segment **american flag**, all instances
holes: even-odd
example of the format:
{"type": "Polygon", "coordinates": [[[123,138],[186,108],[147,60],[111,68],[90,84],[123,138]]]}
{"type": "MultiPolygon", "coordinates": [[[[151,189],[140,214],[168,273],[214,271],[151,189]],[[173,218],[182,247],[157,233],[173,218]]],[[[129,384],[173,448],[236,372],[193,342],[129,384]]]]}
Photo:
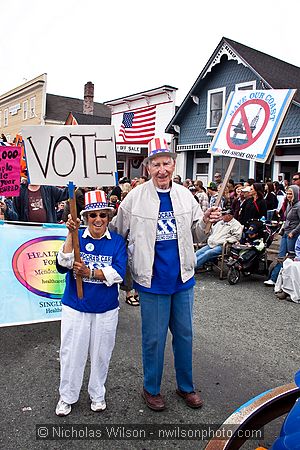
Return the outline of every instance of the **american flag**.
{"type": "Polygon", "coordinates": [[[120,142],[125,143],[142,143],[147,144],[155,135],[155,126],[156,106],[153,106],[145,108],[136,111],[126,112],[123,114],[123,118],[122,123],[120,127],[119,136],[120,142]]]}

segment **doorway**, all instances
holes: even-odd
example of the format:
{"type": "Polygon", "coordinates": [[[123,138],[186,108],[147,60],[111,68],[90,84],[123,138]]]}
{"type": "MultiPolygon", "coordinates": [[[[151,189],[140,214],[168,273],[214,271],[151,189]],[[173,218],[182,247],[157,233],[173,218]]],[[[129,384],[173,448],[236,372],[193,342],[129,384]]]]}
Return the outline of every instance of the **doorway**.
{"type": "Polygon", "coordinates": [[[288,180],[289,183],[291,183],[292,177],[294,173],[299,171],[298,169],[298,165],[299,165],[298,161],[284,161],[280,163],[280,173],[284,173],[284,178],[288,180]]]}

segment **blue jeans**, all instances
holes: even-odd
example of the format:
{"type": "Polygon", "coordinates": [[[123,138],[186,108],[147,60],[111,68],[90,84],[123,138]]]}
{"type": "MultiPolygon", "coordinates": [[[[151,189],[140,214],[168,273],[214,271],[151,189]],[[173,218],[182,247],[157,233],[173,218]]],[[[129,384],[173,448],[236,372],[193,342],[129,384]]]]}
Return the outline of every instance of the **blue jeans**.
{"type": "Polygon", "coordinates": [[[167,333],[169,328],[172,334],[172,343],[174,358],[177,385],[179,389],[185,392],[190,392],[194,391],[192,372],[192,341],[193,337],[192,322],[192,314],[194,294],[194,287],[171,295],[162,295],[139,291],[142,325],[142,347],[144,378],[144,388],[152,395],[156,395],[160,393],[161,382],[163,371],[164,355],[167,333]]]}
{"type": "Polygon", "coordinates": [[[221,254],[222,252],[222,245],[217,245],[216,247],[212,248],[208,245],[207,245],[197,250],[195,254],[197,259],[196,268],[197,269],[202,266],[207,262],[215,258],[221,254]]]}
{"type": "MultiPolygon", "coordinates": [[[[289,238],[287,233],[284,233],[281,240],[280,245],[278,256],[278,258],[284,258],[288,252],[293,252],[295,248],[295,244],[298,236],[292,237],[294,238],[289,238]]],[[[282,267],[282,263],[278,262],[273,269],[271,273],[270,278],[272,281],[276,283],[279,273],[282,267]]]]}

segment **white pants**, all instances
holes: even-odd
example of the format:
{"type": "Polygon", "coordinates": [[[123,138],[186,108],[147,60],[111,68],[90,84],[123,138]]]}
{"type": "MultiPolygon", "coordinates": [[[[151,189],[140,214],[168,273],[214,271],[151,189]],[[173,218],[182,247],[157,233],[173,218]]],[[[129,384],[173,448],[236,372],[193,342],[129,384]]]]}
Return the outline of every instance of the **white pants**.
{"type": "Polygon", "coordinates": [[[119,308],[103,313],[90,313],[80,312],[62,304],[61,331],[60,366],[61,367],[59,392],[63,401],[70,404],[77,402],[80,392],[82,384],[85,366],[87,361],[88,354],[90,355],[91,367],[88,389],[91,400],[97,402],[104,400],[105,396],[105,388],[104,384],[106,380],[110,361],[115,342],[115,338],[118,320],[118,312],[119,308]]]}

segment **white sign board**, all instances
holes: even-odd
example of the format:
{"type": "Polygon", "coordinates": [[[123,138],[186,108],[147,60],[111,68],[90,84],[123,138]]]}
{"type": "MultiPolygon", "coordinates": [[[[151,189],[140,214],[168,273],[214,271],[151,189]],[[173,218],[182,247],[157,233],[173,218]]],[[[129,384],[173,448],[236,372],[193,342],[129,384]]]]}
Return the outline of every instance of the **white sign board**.
{"type": "MultiPolygon", "coordinates": [[[[137,154],[141,154],[142,148],[141,146],[137,146],[123,145],[118,145],[116,146],[117,152],[123,152],[137,154]]],[[[147,151],[147,147],[143,147],[146,149],[147,151]]]]}
{"type": "Polygon", "coordinates": [[[248,160],[252,160],[263,163],[267,160],[270,152],[275,144],[280,128],[296,90],[294,89],[287,89],[285,90],[241,90],[231,93],[226,104],[225,110],[208,152],[214,155],[233,157],[248,160]]]}
{"type": "Polygon", "coordinates": [[[22,135],[25,145],[25,150],[30,184],[64,186],[71,180],[76,186],[116,186],[116,175],[117,171],[114,127],[110,125],[89,125],[63,126],[30,126],[22,128],[22,135]]]}

